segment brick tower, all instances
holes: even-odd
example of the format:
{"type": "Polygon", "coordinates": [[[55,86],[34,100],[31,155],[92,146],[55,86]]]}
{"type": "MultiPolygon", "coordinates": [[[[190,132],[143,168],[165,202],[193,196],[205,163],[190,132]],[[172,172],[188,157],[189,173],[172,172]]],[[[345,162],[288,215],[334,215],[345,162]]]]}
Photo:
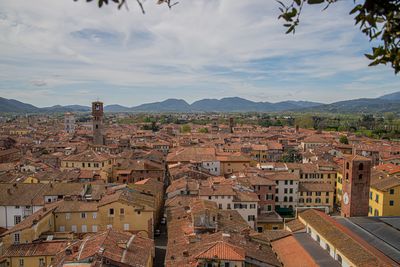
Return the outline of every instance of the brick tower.
{"type": "Polygon", "coordinates": [[[98,101],[94,102],[92,102],[92,107],[93,127],[93,143],[96,145],[104,145],[103,128],[103,103],[98,101]]]}
{"type": "Polygon", "coordinates": [[[357,155],[352,155],[346,157],[344,161],[343,170],[343,193],[341,205],[341,215],[345,217],[368,216],[369,206],[369,195],[371,175],[371,167],[372,163],[370,159],[368,158],[357,155]]]}

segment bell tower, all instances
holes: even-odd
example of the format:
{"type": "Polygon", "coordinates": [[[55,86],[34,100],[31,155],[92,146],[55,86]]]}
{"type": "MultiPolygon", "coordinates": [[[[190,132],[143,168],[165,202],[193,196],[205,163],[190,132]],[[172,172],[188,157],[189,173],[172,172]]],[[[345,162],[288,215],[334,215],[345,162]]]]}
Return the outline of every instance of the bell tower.
{"type": "Polygon", "coordinates": [[[92,102],[92,108],[93,128],[93,143],[96,145],[104,145],[103,128],[103,103],[99,101],[95,101],[97,102],[92,102]]]}
{"type": "Polygon", "coordinates": [[[343,193],[341,205],[341,215],[345,217],[368,216],[369,204],[369,195],[371,175],[371,159],[357,155],[351,155],[345,157],[343,168],[343,189],[342,187],[343,193]]]}

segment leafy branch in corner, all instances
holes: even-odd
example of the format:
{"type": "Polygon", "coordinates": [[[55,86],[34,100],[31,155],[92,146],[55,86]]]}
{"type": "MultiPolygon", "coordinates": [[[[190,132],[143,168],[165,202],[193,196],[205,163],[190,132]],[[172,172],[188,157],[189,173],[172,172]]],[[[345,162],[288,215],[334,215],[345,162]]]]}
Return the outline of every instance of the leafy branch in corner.
{"type": "MultiPolygon", "coordinates": [[[[354,0],[355,7],[351,10],[349,14],[355,17],[355,25],[359,26],[360,30],[368,37],[370,42],[374,41],[374,46],[371,54],[364,54],[368,59],[372,61],[368,66],[373,66],[381,64],[385,65],[390,64],[396,74],[400,71],[400,0],[365,0],[358,4],[356,3],[361,1],[354,0]]],[[[277,0],[280,6],[279,9],[281,13],[278,18],[284,20],[283,26],[287,28],[286,33],[295,33],[296,28],[300,22],[300,15],[303,9],[304,4],[314,5],[321,4],[325,4],[324,11],[332,4],[339,0],[290,0],[289,5],[277,0]]]]}

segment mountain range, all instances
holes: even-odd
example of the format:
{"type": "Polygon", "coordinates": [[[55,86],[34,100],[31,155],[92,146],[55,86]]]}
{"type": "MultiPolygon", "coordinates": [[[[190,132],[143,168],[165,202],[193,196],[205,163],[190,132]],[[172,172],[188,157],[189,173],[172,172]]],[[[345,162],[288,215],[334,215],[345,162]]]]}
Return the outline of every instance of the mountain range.
{"type": "MultiPolygon", "coordinates": [[[[266,102],[256,102],[237,97],[230,97],[219,99],[203,99],[190,104],[181,99],[169,99],[159,102],[149,103],[131,107],[127,107],[115,104],[105,106],[105,112],[202,112],[274,112],[293,111],[316,112],[345,113],[361,113],[400,112],[400,91],[375,98],[363,98],[336,102],[329,104],[305,101],[286,101],[274,103],[266,102]]],[[[65,106],[57,105],[50,107],[41,108],[12,99],[0,98],[0,112],[19,113],[51,113],[74,112],[90,112],[91,108],[87,106],[75,105],[69,105],[65,106]]]]}

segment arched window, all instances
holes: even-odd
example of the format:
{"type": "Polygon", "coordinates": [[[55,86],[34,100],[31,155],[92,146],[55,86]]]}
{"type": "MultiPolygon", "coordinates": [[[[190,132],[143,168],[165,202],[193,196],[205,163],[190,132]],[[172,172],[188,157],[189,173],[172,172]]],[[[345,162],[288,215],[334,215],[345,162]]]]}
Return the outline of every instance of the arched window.
{"type": "Polygon", "coordinates": [[[364,168],[364,167],[363,163],[360,163],[359,166],[359,170],[363,170],[364,168]]]}
{"type": "Polygon", "coordinates": [[[284,202],[287,202],[287,196],[284,197],[284,202]]]}
{"type": "Polygon", "coordinates": [[[349,174],[347,173],[346,173],[346,180],[347,182],[349,178],[349,174]]]}
{"type": "Polygon", "coordinates": [[[289,198],[289,202],[293,202],[293,197],[291,195],[289,198]]]}
{"type": "Polygon", "coordinates": [[[315,237],[317,238],[317,242],[320,243],[320,236],[318,235],[315,237]]]}
{"type": "Polygon", "coordinates": [[[326,249],[330,255],[330,247],[327,243],[326,245],[326,249]]]}
{"type": "Polygon", "coordinates": [[[342,263],[342,258],[338,253],[337,255],[337,260],[341,265],[342,263]]]}
{"type": "Polygon", "coordinates": [[[347,162],[346,165],[346,169],[349,169],[349,162],[347,162]]]}

